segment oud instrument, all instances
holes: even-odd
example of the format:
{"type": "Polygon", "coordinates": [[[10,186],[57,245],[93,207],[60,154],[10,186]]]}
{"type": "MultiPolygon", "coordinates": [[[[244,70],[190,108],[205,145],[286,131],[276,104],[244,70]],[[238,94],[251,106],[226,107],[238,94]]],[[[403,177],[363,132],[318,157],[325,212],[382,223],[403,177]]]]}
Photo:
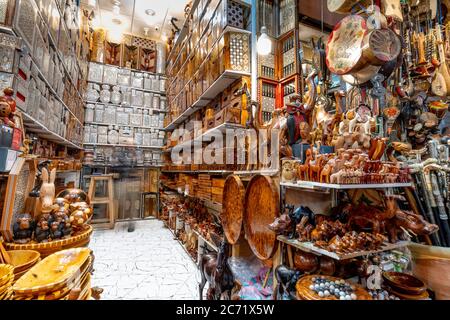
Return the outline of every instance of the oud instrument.
{"type": "Polygon", "coordinates": [[[438,49],[439,60],[440,64],[436,71],[432,84],[432,91],[435,95],[443,97],[448,96],[450,92],[450,72],[448,66],[446,62],[444,46],[441,29],[439,25],[437,25],[436,30],[436,41],[438,49]]]}

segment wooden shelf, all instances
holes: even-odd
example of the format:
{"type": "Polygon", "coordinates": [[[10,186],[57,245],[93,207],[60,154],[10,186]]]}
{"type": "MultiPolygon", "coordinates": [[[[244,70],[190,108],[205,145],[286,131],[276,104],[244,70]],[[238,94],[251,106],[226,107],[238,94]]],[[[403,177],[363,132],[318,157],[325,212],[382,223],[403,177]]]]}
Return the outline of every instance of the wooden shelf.
{"type": "Polygon", "coordinates": [[[203,240],[207,245],[215,251],[218,252],[218,249],[216,245],[215,245],[200,234],[198,231],[194,230],[193,231],[199,239],[203,240]]]}
{"type": "Polygon", "coordinates": [[[219,132],[222,133],[226,133],[227,129],[245,129],[244,125],[238,124],[228,123],[224,123],[214,128],[209,129],[203,133],[199,136],[191,140],[186,141],[179,144],[173,147],[163,150],[166,152],[170,152],[175,148],[179,149],[184,147],[196,145],[202,145],[202,143],[206,143],[210,142],[210,138],[214,137],[215,134],[219,132]]]}
{"type": "Polygon", "coordinates": [[[286,244],[294,247],[299,249],[303,251],[325,256],[332,258],[336,260],[346,260],[358,257],[370,255],[386,251],[394,250],[408,246],[411,243],[408,241],[401,241],[395,244],[387,243],[384,244],[382,249],[377,250],[365,251],[361,251],[352,253],[344,254],[339,254],[332,252],[326,250],[315,246],[312,242],[301,242],[297,240],[292,240],[285,236],[278,236],[277,239],[282,242],[286,244]]]}
{"type": "Polygon", "coordinates": [[[397,188],[401,188],[410,187],[413,185],[410,183],[396,183],[388,184],[390,183],[382,184],[349,184],[345,185],[339,184],[331,184],[315,182],[307,181],[299,181],[296,183],[282,182],[280,185],[287,188],[298,189],[313,189],[320,188],[341,190],[364,189],[378,189],[397,188]]]}
{"type": "Polygon", "coordinates": [[[86,120],[85,124],[95,125],[104,126],[110,126],[127,127],[145,129],[152,129],[161,130],[161,128],[157,127],[152,127],[140,126],[130,125],[114,124],[110,124],[98,122],[87,122],[86,120]]]}
{"type": "Polygon", "coordinates": [[[100,85],[116,86],[128,88],[132,90],[140,91],[148,93],[152,93],[162,95],[160,96],[165,96],[166,94],[165,92],[157,90],[147,89],[130,86],[123,85],[117,84],[111,84],[104,82],[95,81],[91,80],[87,80],[88,83],[94,83],[100,85]]]}
{"type": "Polygon", "coordinates": [[[190,116],[197,111],[204,107],[220,93],[222,92],[234,82],[244,76],[250,76],[250,73],[234,71],[230,70],[225,70],[220,76],[199,98],[193,105],[189,107],[182,113],[171,123],[164,129],[167,131],[171,131],[173,130],[190,116]]]}
{"type": "Polygon", "coordinates": [[[24,124],[26,128],[26,131],[31,132],[37,134],[41,138],[70,148],[82,150],[84,148],[80,145],[78,145],[64,138],[58,134],[50,130],[45,126],[35,119],[26,113],[22,112],[24,124]]]}
{"type": "Polygon", "coordinates": [[[73,112],[65,103],[63,100],[57,93],[42,72],[40,66],[35,62],[34,58],[30,55],[30,58],[32,62],[35,66],[38,72],[38,74],[41,79],[46,85],[51,94],[55,97],[72,116],[73,116],[82,126],[83,124],[73,112]]]}
{"type": "Polygon", "coordinates": [[[177,174],[181,173],[186,174],[199,174],[222,175],[231,175],[231,174],[244,176],[247,175],[258,175],[273,176],[278,174],[280,172],[277,170],[263,170],[243,171],[221,170],[162,170],[161,173],[177,174]]]}
{"type": "Polygon", "coordinates": [[[112,145],[114,144],[108,144],[90,143],[84,143],[82,144],[86,146],[103,147],[123,147],[147,149],[162,149],[162,147],[158,146],[142,146],[134,145],[118,144],[112,145]]]}
{"type": "MultiPolygon", "coordinates": [[[[167,76],[164,74],[156,73],[143,70],[136,69],[123,67],[115,65],[93,61],[90,61],[87,63],[92,64],[90,63],[100,65],[102,66],[113,67],[123,70],[139,73],[142,73],[154,76],[159,76],[159,77],[164,79],[167,80],[167,76]]],[[[86,80],[89,82],[94,82],[96,81],[86,80]]],[[[104,84],[108,84],[106,83],[101,83],[104,84]]]]}
{"type": "Polygon", "coordinates": [[[135,108],[147,110],[159,113],[168,113],[168,111],[167,110],[163,110],[151,108],[143,106],[135,106],[129,105],[131,106],[126,106],[121,104],[105,103],[98,101],[99,102],[89,101],[85,101],[86,104],[96,104],[108,106],[120,107],[131,108],[135,108]]]}

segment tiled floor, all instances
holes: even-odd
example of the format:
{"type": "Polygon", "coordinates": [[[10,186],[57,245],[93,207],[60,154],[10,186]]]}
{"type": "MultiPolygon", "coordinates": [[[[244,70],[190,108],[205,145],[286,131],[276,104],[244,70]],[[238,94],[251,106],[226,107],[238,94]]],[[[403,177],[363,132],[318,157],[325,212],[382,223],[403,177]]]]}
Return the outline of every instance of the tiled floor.
{"type": "Polygon", "coordinates": [[[199,274],[196,266],[177,241],[173,240],[173,234],[163,226],[162,222],[157,220],[135,221],[135,232],[128,233],[128,222],[117,223],[114,230],[95,230],[89,247],[94,251],[95,259],[94,266],[95,270],[91,286],[97,286],[104,289],[101,299],[125,299],[129,300],[144,299],[167,299],[194,300],[198,299],[198,280],[199,274]]]}

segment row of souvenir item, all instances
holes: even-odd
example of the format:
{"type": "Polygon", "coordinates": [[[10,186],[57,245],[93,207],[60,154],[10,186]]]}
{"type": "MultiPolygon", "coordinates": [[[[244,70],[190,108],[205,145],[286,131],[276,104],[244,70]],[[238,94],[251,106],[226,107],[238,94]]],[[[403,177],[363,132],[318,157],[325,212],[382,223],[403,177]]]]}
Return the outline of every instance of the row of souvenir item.
{"type": "Polygon", "coordinates": [[[159,128],[163,127],[164,117],[164,113],[154,113],[152,109],[146,109],[135,107],[131,108],[123,107],[117,107],[113,105],[106,105],[96,104],[98,105],[88,104],[86,108],[85,119],[85,124],[94,123],[103,123],[107,125],[115,125],[130,126],[150,128],[159,128]]]}
{"type": "Polygon", "coordinates": [[[126,126],[112,126],[86,125],[84,132],[84,143],[89,144],[101,144],[138,146],[149,147],[151,146],[156,147],[163,147],[164,132],[159,130],[134,128],[126,126]]]}

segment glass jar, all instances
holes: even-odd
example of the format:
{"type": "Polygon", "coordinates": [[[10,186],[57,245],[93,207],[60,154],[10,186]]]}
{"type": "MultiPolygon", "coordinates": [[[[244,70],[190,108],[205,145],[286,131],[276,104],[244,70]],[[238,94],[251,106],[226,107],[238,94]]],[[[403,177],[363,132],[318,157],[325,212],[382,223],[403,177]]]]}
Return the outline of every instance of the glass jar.
{"type": "Polygon", "coordinates": [[[166,84],[166,80],[162,78],[160,80],[160,86],[159,90],[162,92],[166,91],[165,90],[166,84]]]}
{"type": "Polygon", "coordinates": [[[132,94],[131,105],[136,106],[142,106],[144,101],[144,98],[143,91],[136,90],[132,90],[132,94]]]}
{"type": "Polygon", "coordinates": [[[160,108],[160,95],[156,94],[153,97],[153,109],[155,109],[159,110],[160,108]]]}
{"type": "Polygon", "coordinates": [[[91,127],[92,126],[86,125],[84,129],[84,143],[89,143],[90,141],[91,127]]]}
{"type": "Polygon", "coordinates": [[[165,111],[167,106],[167,98],[165,97],[161,97],[160,100],[160,105],[159,109],[163,111],[165,111]]]}
{"type": "Polygon", "coordinates": [[[137,165],[140,166],[144,165],[144,153],[142,149],[137,149],[136,152],[136,157],[137,165]]]}
{"type": "Polygon", "coordinates": [[[125,109],[121,107],[118,107],[116,111],[116,123],[119,125],[129,125],[129,114],[125,112],[125,109]]]}
{"type": "Polygon", "coordinates": [[[154,76],[152,80],[152,90],[157,91],[161,90],[160,89],[160,81],[158,77],[154,76]]]}
{"type": "Polygon", "coordinates": [[[109,105],[105,107],[104,118],[104,123],[113,125],[116,124],[116,107],[114,106],[109,105]]]}
{"type": "Polygon", "coordinates": [[[151,137],[150,130],[146,129],[145,129],[143,131],[143,146],[150,146],[151,144],[151,137]]]}
{"type": "Polygon", "coordinates": [[[101,102],[105,103],[109,103],[111,99],[111,95],[110,86],[108,85],[102,85],[102,89],[100,93],[100,98],[101,102]]]}
{"type": "Polygon", "coordinates": [[[132,80],[132,87],[142,89],[143,87],[144,80],[143,75],[142,73],[133,73],[132,80]]]}
{"type": "Polygon", "coordinates": [[[144,89],[149,90],[153,89],[152,88],[152,81],[149,74],[144,74],[144,89]]]}
{"type": "Polygon", "coordinates": [[[118,84],[121,86],[130,86],[131,78],[131,71],[129,70],[121,69],[118,74],[118,84]]]}
{"type": "Polygon", "coordinates": [[[85,117],[85,122],[94,122],[94,114],[95,106],[92,104],[87,104],[86,108],[85,117]]]}
{"type": "Polygon", "coordinates": [[[143,126],[146,127],[150,127],[151,121],[151,116],[149,114],[149,110],[144,110],[143,115],[143,126]]]}
{"type": "Polygon", "coordinates": [[[104,115],[104,111],[105,107],[102,105],[96,105],[95,112],[95,122],[102,123],[104,122],[104,118],[103,120],[104,115]]]}
{"type": "Polygon", "coordinates": [[[89,143],[95,143],[93,144],[97,143],[97,126],[93,125],[92,125],[90,129],[90,136],[89,143]]]}
{"type": "Polygon", "coordinates": [[[138,146],[142,146],[143,144],[143,134],[142,129],[136,129],[135,134],[135,145],[138,146]]]}
{"type": "Polygon", "coordinates": [[[108,137],[108,143],[114,145],[118,144],[119,138],[119,134],[117,128],[117,126],[109,126],[108,137]]]}
{"type": "Polygon", "coordinates": [[[130,106],[131,104],[131,88],[121,87],[122,97],[122,105],[125,106],[130,106]]]}
{"type": "Polygon", "coordinates": [[[133,108],[133,112],[130,115],[130,124],[134,126],[142,126],[142,122],[143,118],[142,109],[138,108],[133,108]]]}
{"type": "Polygon", "coordinates": [[[144,93],[144,106],[150,108],[152,108],[153,102],[153,93],[149,93],[148,92],[144,93]]]}
{"type": "Polygon", "coordinates": [[[92,102],[97,102],[100,97],[99,90],[99,86],[95,84],[91,83],[89,83],[88,86],[86,93],[86,100],[92,102]]]}
{"type": "Polygon", "coordinates": [[[120,87],[118,86],[113,86],[113,90],[111,94],[111,102],[114,104],[120,104],[122,100],[122,97],[120,91],[120,87]]]}

